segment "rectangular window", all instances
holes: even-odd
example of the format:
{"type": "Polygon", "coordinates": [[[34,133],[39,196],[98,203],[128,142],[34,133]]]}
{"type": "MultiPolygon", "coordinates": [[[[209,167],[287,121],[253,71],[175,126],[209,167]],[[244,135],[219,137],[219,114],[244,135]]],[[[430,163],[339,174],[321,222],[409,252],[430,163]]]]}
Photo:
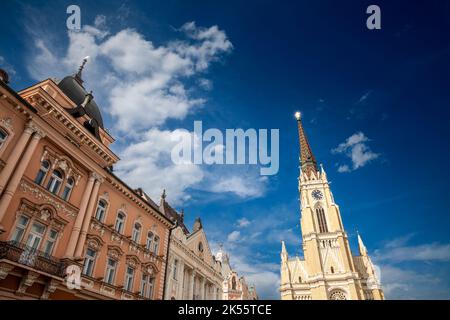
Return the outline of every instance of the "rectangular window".
{"type": "Polygon", "coordinates": [[[113,285],[114,283],[114,279],[116,270],[117,262],[114,260],[110,258],[108,258],[107,265],[105,280],[106,283],[113,285]]]}
{"type": "Polygon", "coordinates": [[[29,232],[26,244],[29,248],[34,249],[38,249],[42,240],[44,234],[45,228],[45,226],[37,222],[34,222],[31,228],[30,234],[29,232]]]}
{"type": "Polygon", "coordinates": [[[53,230],[50,230],[47,241],[44,248],[44,253],[49,256],[52,254],[57,238],[58,234],[58,232],[52,229],[53,230]]]}
{"type": "Polygon", "coordinates": [[[134,269],[133,268],[128,266],[126,269],[125,281],[125,285],[124,286],[125,290],[129,291],[131,292],[133,288],[134,273],[134,269]]]}
{"type": "Polygon", "coordinates": [[[148,276],[145,274],[143,274],[142,277],[140,291],[140,295],[144,297],[148,296],[147,295],[147,288],[148,276]]]}
{"type": "Polygon", "coordinates": [[[22,236],[23,238],[24,233],[29,221],[29,218],[25,216],[19,216],[16,227],[11,237],[11,241],[13,241],[19,243],[22,241],[22,236]]]}
{"type": "Polygon", "coordinates": [[[93,250],[89,248],[88,248],[86,252],[85,258],[84,262],[83,273],[84,274],[88,276],[92,276],[94,268],[96,256],[96,252],[93,250]]]}
{"type": "Polygon", "coordinates": [[[148,294],[147,298],[152,299],[153,299],[154,287],[155,282],[155,278],[151,277],[149,280],[148,286],[149,286],[148,290],[148,294]]]}

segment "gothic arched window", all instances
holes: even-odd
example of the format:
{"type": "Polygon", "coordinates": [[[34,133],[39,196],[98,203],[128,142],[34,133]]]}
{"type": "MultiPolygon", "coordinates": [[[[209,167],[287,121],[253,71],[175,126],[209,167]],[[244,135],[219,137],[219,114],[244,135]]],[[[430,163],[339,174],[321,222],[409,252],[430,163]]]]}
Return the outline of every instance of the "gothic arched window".
{"type": "Polygon", "coordinates": [[[324,233],[328,232],[328,230],[325,215],[324,211],[322,207],[317,207],[316,209],[316,213],[317,219],[319,226],[319,231],[320,233],[324,233]]]}
{"type": "Polygon", "coordinates": [[[234,276],[233,275],[232,282],[232,290],[236,290],[236,280],[234,276]]]}

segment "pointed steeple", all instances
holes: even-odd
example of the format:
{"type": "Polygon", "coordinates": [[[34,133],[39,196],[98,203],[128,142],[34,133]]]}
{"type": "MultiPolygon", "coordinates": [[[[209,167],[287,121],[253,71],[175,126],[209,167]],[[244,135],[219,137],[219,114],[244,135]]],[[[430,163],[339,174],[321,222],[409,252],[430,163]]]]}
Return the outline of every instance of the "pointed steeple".
{"type": "Polygon", "coordinates": [[[367,250],[358,231],[357,232],[358,243],[359,251],[360,255],[363,256],[367,255],[367,250]]]}
{"type": "Polygon", "coordinates": [[[300,152],[300,158],[301,170],[309,177],[311,173],[316,174],[317,170],[317,163],[312,151],[305,133],[301,119],[301,113],[296,111],[295,116],[297,120],[299,138],[300,152]]]}
{"type": "Polygon", "coordinates": [[[285,262],[287,261],[288,257],[288,253],[286,249],[285,242],[283,241],[281,241],[282,246],[281,257],[282,261],[285,262]]]}

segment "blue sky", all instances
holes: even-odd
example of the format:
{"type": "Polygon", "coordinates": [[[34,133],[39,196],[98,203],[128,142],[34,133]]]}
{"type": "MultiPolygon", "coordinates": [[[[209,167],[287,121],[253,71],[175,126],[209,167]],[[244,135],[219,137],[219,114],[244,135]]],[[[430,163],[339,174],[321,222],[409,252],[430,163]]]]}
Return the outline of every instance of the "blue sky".
{"type": "Polygon", "coordinates": [[[450,1],[415,2],[407,1],[298,1],[294,2],[256,1],[96,1],[54,1],[50,3],[13,1],[3,2],[0,17],[0,66],[10,72],[12,88],[19,90],[41,79],[73,73],[85,55],[91,56],[84,73],[86,87],[93,90],[108,129],[118,139],[112,149],[122,158],[115,171],[134,187],[142,186],[156,201],[164,187],[175,207],[184,209],[189,226],[197,215],[201,217],[213,250],[223,243],[237,269],[256,285],[261,298],[277,298],[280,240],[285,239],[290,255],[300,254],[299,213],[297,185],[299,152],[294,111],[302,110],[306,130],[316,157],[326,170],[354,250],[356,242],[355,233],[358,228],[375,263],[381,267],[381,278],[387,297],[393,299],[450,298],[449,174],[450,150],[448,121],[450,97],[450,1]],[[193,131],[193,120],[202,120],[204,128],[280,128],[280,169],[277,175],[261,179],[257,166],[175,166],[170,161],[170,133],[180,129],[193,131]],[[76,3],[81,7],[82,31],[75,33],[66,29],[66,7],[76,3]],[[374,3],[381,7],[382,30],[370,31],[365,27],[367,6],[374,3]]]}

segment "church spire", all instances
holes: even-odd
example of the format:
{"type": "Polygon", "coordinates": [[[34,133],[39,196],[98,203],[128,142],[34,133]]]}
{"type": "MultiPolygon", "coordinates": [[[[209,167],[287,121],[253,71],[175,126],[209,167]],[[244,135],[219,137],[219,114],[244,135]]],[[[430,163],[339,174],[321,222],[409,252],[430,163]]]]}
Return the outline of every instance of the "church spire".
{"type": "Polygon", "coordinates": [[[310,146],[304,130],[301,119],[301,113],[296,111],[295,116],[297,120],[299,138],[300,150],[300,156],[301,170],[309,176],[311,172],[316,173],[317,171],[317,163],[310,146]]]}
{"type": "Polygon", "coordinates": [[[357,236],[358,242],[359,252],[361,256],[367,255],[367,250],[358,231],[357,232],[357,236]]]}

